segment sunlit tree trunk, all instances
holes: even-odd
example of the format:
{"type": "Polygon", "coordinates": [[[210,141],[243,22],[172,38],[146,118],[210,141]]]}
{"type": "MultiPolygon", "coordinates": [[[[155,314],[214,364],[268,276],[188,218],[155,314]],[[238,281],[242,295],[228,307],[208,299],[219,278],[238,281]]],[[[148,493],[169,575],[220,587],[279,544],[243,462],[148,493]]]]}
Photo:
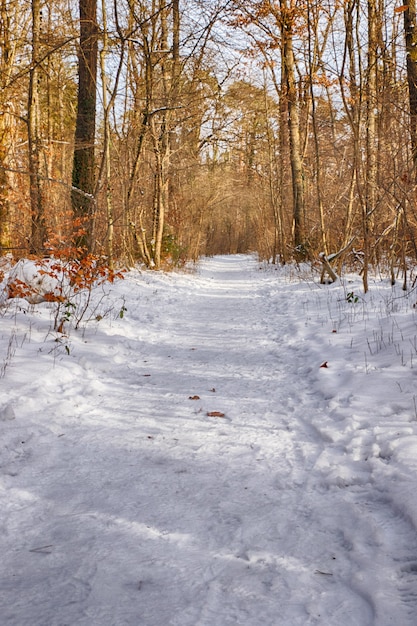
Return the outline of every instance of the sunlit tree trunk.
{"type": "Polygon", "coordinates": [[[264,86],[265,118],[267,136],[268,158],[268,176],[269,198],[270,204],[272,211],[274,226],[274,236],[272,254],[272,263],[275,264],[279,256],[282,262],[285,263],[285,249],[283,229],[282,209],[277,196],[277,186],[276,182],[277,176],[277,172],[282,169],[277,164],[277,152],[275,144],[275,140],[273,130],[271,126],[269,117],[270,115],[267,88],[267,82],[265,79],[264,86]]]}
{"type": "Polygon", "coordinates": [[[363,122],[362,118],[363,76],[361,57],[359,53],[360,43],[358,38],[360,9],[359,0],[347,0],[344,6],[344,15],[345,37],[341,69],[339,78],[340,82],[341,95],[351,134],[351,143],[352,161],[347,204],[345,222],[345,230],[342,248],[346,247],[353,234],[355,218],[358,211],[357,206],[361,206],[362,218],[366,210],[366,200],[363,195],[362,188],[362,161],[361,138],[363,122]],[[345,88],[348,83],[349,89],[345,88]]]}
{"type": "Polygon", "coordinates": [[[151,131],[154,154],[155,171],[154,176],[153,211],[152,234],[152,257],[154,269],[159,269],[161,264],[161,257],[164,227],[167,204],[168,186],[167,171],[169,156],[169,144],[165,126],[167,122],[167,113],[163,113],[161,125],[157,124],[154,115],[151,119],[151,131]]]}
{"type": "Polygon", "coordinates": [[[104,140],[103,138],[102,176],[98,177],[104,179],[104,198],[106,211],[107,229],[107,254],[109,267],[113,270],[114,262],[114,218],[112,197],[111,184],[111,166],[110,133],[109,110],[108,93],[109,85],[106,70],[106,60],[108,52],[108,47],[107,12],[106,1],[102,0],[101,6],[103,26],[103,40],[102,49],[100,52],[100,69],[102,88],[103,122],[103,128],[104,140]]]}
{"type": "Polygon", "coordinates": [[[365,185],[366,201],[363,207],[363,229],[364,251],[363,283],[365,294],[368,289],[368,268],[370,260],[371,249],[370,240],[375,218],[377,181],[377,130],[376,126],[377,110],[377,44],[377,13],[376,0],[368,0],[368,53],[367,84],[367,124],[366,147],[366,181],[365,185]]]}
{"type": "Polygon", "coordinates": [[[281,216],[282,238],[281,260],[285,265],[288,256],[287,251],[287,247],[290,238],[289,217],[292,211],[291,196],[291,187],[286,175],[290,161],[289,152],[288,103],[285,94],[285,74],[283,71],[279,101],[279,153],[280,157],[279,176],[279,211],[281,216]]]}
{"type": "Polygon", "coordinates": [[[156,112],[152,117],[151,128],[155,162],[153,213],[152,238],[152,247],[154,267],[159,270],[161,263],[161,256],[166,212],[168,207],[168,195],[169,189],[168,172],[170,156],[170,120],[171,116],[170,107],[170,93],[171,88],[168,57],[168,8],[166,0],[160,0],[159,5],[160,29],[159,47],[161,75],[160,86],[160,95],[163,105],[158,116],[158,124],[156,118],[156,112]]]}
{"type": "Polygon", "coordinates": [[[137,100],[141,85],[144,92],[144,101],[141,105],[137,103],[135,107],[139,118],[139,130],[135,145],[133,158],[129,166],[129,172],[126,183],[124,196],[125,236],[127,256],[133,261],[135,252],[139,252],[142,261],[149,267],[152,263],[151,255],[148,244],[146,228],[143,223],[144,206],[140,207],[137,198],[138,194],[137,183],[139,175],[140,161],[145,148],[147,134],[150,126],[153,72],[153,65],[150,52],[151,44],[149,37],[149,23],[147,19],[136,25],[136,16],[132,5],[129,9],[129,31],[133,31],[139,28],[142,44],[142,63],[137,56],[136,46],[129,40],[128,45],[128,79],[127,84],[133,92],[133,97],[137,100]]]}
{"type": "Polygon", "coordinates": [[[10,187],[7,170],[8,160],[8,153],[10,149],[12,118],[10,111],[11,104],[6,91],[14,61],[14,51],[12,35],[10,31],[10,6],[7,0],[0,0],[0,39],[2,42],[2,49],[0,55],[0,108],[1,112],[0,117],[0,255],[6,253],[12,245],[11,234],[10,193],[10,187]]]}
{"type": "Polygon", "coordinates": [[[287,4],[287,0],[281,0],[282,44],[286,94],[284,94],[288,103],[288,114],[290,149],[290,156],[292,176],[293,198],[293,229],[294,245],[297,251],[304,255],[305,251],[305,217],[304,194],[304,179],[303,164],[301,148],[300,127],[298,105],[298,95],[296,85],[296,68],[293,47],[293,19],[291,11],[287,4]]]}
{"type": "Polygon", "coordinates": [[[40,0],[32,0],[32,38],[31,42],[32,50],[29,77],[27,122],[28,130],[28,154],[30,189],[31,219],[31,230],[30,247],[33,254],[42,254],[46,237],[46,231],[41,182],[40,161],[41,142],[40,131],[39,89],[40,37],[41,15],[40,0]]]}
{"type": "Polygon", "coordinates": [[[316,192],[320,223],[321,241],[322,250],[326,256],[328,253],[328,248],[323,199],[322,178],[322,168],[323,168],[320,150],[318,125],[316,111],[316,99],[314,91],[314,87],[315,75],[319,64],[318,41],[318,32],[319,19],[316,6],[312,6],[308,0],[307,9],[307,27],[308,49],[308,66],[311,109],[311,118],[314,144],[315,166],[316,192]]]}

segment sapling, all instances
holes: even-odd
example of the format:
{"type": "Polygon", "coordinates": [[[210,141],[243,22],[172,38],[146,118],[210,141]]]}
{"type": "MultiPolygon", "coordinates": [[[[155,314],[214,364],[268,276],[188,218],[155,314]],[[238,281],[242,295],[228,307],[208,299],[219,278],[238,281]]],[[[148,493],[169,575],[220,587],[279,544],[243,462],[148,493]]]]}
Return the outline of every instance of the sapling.
{"type": "Polygon", "coordinates": [[[6,370],[10,363],[16,351],[17,343],[16,330],[13,329],[9,340],[7,349],[6,356],[0,368],[0,379],[4,378],[6,370]]]}
{"type": "Polygon", "coordinates": [[[365,372],[366,374],[370,373],[368,371],[368,365],[367,356],[366,352],[364,352],[365,364],[365,372]]]}
{"type": "Polygon", "coordinates": [[[359,297],[352,291],[346,294],[346,301],[349,303],[356,303],[359,301],[359,297]]]}
{"type": "Polygon", "coordinates": [[[123,304],[119,312],[119,318],[122,319],[123,319],[125,312],[127,312],[127,308],[123,304]]]}

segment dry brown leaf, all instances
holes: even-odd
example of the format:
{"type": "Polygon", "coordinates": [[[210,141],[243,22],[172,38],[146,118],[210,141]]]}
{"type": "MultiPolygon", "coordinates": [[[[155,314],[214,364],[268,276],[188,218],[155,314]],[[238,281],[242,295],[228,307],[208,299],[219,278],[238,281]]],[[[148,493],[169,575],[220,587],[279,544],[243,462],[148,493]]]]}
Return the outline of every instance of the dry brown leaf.
{"type": "Polygon", "coordinates": [[[217,411],[213,411],[211,412],[207,412],[207,416],[212,417],[221,417],[219,418],[225,417],[225,414],[221,412],[217,411]]]}

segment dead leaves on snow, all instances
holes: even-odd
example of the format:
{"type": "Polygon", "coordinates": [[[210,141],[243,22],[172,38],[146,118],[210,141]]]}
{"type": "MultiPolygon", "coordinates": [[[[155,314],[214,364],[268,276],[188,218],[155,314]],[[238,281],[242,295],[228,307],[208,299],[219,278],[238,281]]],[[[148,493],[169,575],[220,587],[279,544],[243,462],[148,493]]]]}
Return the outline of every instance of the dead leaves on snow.
{"type": "MultiPolygon", "coordinates": [[[[207,411],[206,416],[211,417],[224,418],[226,414],[220,411],[207,411]]],[[[194,401],[199,400],[201,399],[199,395],[190,395],[187,399],[194,401]]],[[[209,390],[214,393],[216,391],[214,387],[209,390]]],[[[201,408],[200,411],[198,412],[201,412],[201,408]]]]}

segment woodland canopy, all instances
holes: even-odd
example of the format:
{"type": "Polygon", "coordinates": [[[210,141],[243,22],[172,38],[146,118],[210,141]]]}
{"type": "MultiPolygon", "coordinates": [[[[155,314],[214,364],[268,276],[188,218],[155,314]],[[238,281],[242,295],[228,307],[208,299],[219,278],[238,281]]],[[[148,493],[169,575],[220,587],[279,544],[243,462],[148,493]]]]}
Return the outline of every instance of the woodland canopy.
{"type": "Polygon", "coordinates": [[[273,262],[323,259],[330,276],[347,263],[361,271],[366,291],[369,266],[385,266],[393,281],[417,260],[416,172],[417,168],[417,38],[415,0],[404,6],[391,0],[289,0],[267,1],[199,0],[0,0],[0,252],[14,257],[92,254],[106,259],[107,265],[141,263],[157,269],[181,264],[204,255],[253,251],[273,262]]]}

